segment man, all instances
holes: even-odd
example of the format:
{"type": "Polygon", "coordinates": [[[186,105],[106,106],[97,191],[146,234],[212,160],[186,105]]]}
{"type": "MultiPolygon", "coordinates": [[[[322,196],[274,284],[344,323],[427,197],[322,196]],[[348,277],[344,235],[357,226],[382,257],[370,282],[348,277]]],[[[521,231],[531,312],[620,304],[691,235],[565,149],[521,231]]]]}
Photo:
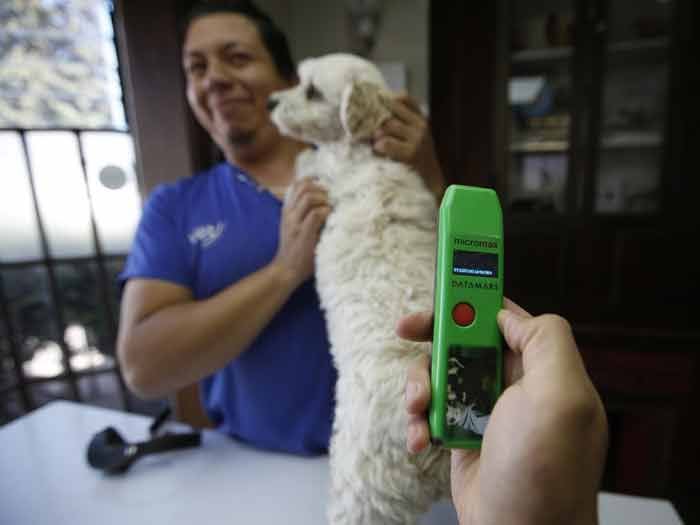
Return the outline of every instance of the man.
{"type": "MultiPolygon", "coordinates": [[[[324,321],[312,281],[314,252],[321,227],[330,210],[325,190],[308,180],[293,183],[295,157],[308,146],[280,135],[268,116],[267,103],[270,93],[289,87],[297,80],[285,38],[269,18],[248,2],[212,2],[196,7],[189,16],[183,46],[183,63],[187,84],[187,98],[196,118],[222,150],[226,161],[193,178],[157,188],[146,203],[134,244],[121,280],[126,283],[123,295],[117,354],[129,387],[142,397],[162,397],[199,380],[206,412],[218,429],[255,446],[301,454],[326,453],[333,416],[333,394],[336,377],[329,350],[324,321]]],[[[400,97],[393,106],[394,116],[375,137],[374,150],[428,173],[427,183],[439,193],[443,185],[424,119],[408,99],[400,97]]]]}

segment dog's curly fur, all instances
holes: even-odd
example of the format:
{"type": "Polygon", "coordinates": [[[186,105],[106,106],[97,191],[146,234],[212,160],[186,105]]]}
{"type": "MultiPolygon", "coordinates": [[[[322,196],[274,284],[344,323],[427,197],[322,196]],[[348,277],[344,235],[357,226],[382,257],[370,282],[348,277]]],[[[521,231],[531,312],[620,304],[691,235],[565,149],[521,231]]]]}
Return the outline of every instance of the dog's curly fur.
{"type": "Polygon", "coordinates": [[[415,456],[408,454],[405,447],[407,421],[403,402],[407,367],[419,354],[429,352],[429,345],[400,340],[394,332],[397,319],[406,313],[431,309],[432,303],[437,211],[435,199],[418,174],[407,166],[375,155],[367,139],[390,114],[385,104],[388,93],[380,72],[370,63],[353,55],[336,54],[303,61],[299,68],[300,83],[295,87],[271,96],[276,105],[271,117],[281,132],[317,146],[299,156],[296,168],[298,177],[315,176],[328,189],[332,210],[323,229],[316,253],[316,280],[327,322],[332,354],[338,371],[335,418],[330,453],[331,481],[329,520],[333,524],[412,524],[438,499],[447,496],[449,488],[449,453],[435,447],[415,456]]]}

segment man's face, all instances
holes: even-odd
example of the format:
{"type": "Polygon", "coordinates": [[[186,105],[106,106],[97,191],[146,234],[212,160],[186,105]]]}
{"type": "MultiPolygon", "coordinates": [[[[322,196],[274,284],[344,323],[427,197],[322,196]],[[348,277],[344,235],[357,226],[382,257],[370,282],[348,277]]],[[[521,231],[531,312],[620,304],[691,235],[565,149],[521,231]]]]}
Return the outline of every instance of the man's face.
{"type": "Polygon", "coordinates": [[[268,97],[271,92],[289,87],[290,83],[281,77],[254,24],[244,16],[228,13],[217,13],[196,18],[189,26],[183,48],[183,63],[187,84],[187,98],[196,118],[223,150],[227,145],[250,144],[258,133],[268,127],[275,132],[267,108],[268,97]]]}

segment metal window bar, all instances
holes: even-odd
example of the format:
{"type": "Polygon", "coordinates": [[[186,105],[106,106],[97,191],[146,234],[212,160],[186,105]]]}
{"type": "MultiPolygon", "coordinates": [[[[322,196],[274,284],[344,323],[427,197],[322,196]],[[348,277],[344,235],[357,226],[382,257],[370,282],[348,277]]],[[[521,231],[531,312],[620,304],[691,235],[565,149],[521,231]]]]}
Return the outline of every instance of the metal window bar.
{"type": "MultiPolygon", "coordinates": [[[[111,340],[116,342],[117,334],[117,317],[112,305],[109,290],[109,278],[105,263],[105,259],[101,241],[99,235],[95,215],[94,204],[88,178],[83,146],[80,133],[76,132],[81,168],[84,182],[88,196],[92,237],[94,242],[96,255],[96,261],[98,269],[98,282],[99,290],[107,315],[107,328],[111,340]]],[[[120,393],[123,407],[129,411],[131,407],[127,391],[119,366],[115,366],[115,371],[120,387],[120,393]]]]}
{"type": "MultiPolygon", "coordinates": [[[[29,385],[60,380],[68,381],[78,402],[81,394],[77,386],[76,378],[111,372],[116,372],[123,406],[127,410],[132,411],[132,404],[118,364],[112,367],[74,372],[71,367],[68,350],[62,336],[59,341],[66,372],[52,378],[26,378],[22,365],[20,343],[13,327],[0,273],[0,306],[6,326],[6,331],[17,377],[13,387],[1,389],[0,395],[5,395],[8,391],[19,390],[24,410],[29,411],[35,407],[28,389],[29,385]]],[[[116,342],[116,338],[118,322],[116,313],[112,307],[109,291],[109,279],[105,262],[122,259],[127,255],[107,255],[103,252],[97,229],[93,203],[87,178],[87,172],[80,134],[83,131],[98,132],[116,132],[128,134],[129,124],[129,112],[125,114],[127,130],[106,127],[92,128],[83,130],[52,126],[38,128],[34,131],[72,131],[77,136],[81,167],[87,189],[92,233],[95,244],[96,257],[68,257],[60,259],[60,263],[96,262],[98,267],[98,280],[100,288],[100,294],[107,310],[108,326],[112,340],[116,342]]],[[[56,262],[50,255],[46,234],[40,213],[31,165],[28,154],[25,133],[32,130],[4,127],[0,126],[0,131],[14,131],[20,134],[27,172],[29,176],[32,197],[40,235],[43,258],[29,262],[0,263],[0,270],[7,268],[17,268],[42,265],[47,269],[50,285],[50,293],[53,309],[61,335],[65,332],[65,324],[54,266],[56,262]]],[[[109,15],[112,27],[116,27],[114,9],[109,1],[110,9],[109,15]]],[[[121,64],[121,48],[117,45],[115,32],[115,51],[117,55],[117,63],[121,64]]],[[[126,93],[121,73],[119,79],[122,94],[126,93]]]]}
{"type": "Polygon", "coordinates": [[[3,284],[0,278],[0,300],[15,371],[15,385],[3,388],[0,395],[12,391],[19,391],[25,412],[37,407],[28,389],[32,385],[57,381],[63,381],[68,383],[73,398],[79,402],[83,401],[77,382],[79,378],[106,373],[114,373],[118,380],[121,402],[125,410],[132,410],[132,404],[118,364],[112,367],[74,371],[70,359],[70,353],[62,336],[65,332],[66,323],[56,271],[56,264],[93,262],[97,264],[99,293],[106,311],[108,335],[112,341],[116,341],[118,320],[111,301],[108,270],[105,264],[109,261],[123,259],[127,254],[109,255],[104,253],[98,231],[93,200],[91,195],[81,137],[82,131],[129,133],[125,130],[106,128],[76,129],[51,127],[28,130],[19,128],[2,128],[0,131],[13,131],[20,135],[25,165],[27,169],[32,200],[38,228],[42,256],[39,260],[4,263],[0,263],[0,269],[42,266],[46,269],[49,286],[49,295],[55,323],[61,336],[57,342],[61,350],[63,364],[65,372],[54,377],[40,378],[27,378],[23,371],[20,343],[13,327],[3,284]],[[32,164],[29,155],[26,137],[26,133],[33,131],[64,131],[72,132],[77,140],[83,179],[88,193],[91,233],[95,248],[95,256],[55,258],[51,256],[45,226],[38,201],[32,164]]]}
{"type": "Polygon", "coordinates": [[[30,160],[25,131],[21,130],[20,135],[23,152],[29,180],[33,204],[39,232],[40,243],[49,282],[49,294],[51,303],[58,329],[59,337],[57,343],[61,350],[64,368],[67,372],[67,381],[69,385],[74,399],[78,402],[82,401],[77,383],[77,380],[70,365],[70,354],[63,338],[66,328],[66,324],[55,269],[55,261],[50,258],[48,240],[44,222],[38,202],[33,168],[30,160]]]}
{"type": "MultiPolygon", "coordinates": [[[[11,322],[10,313],[7,300],[5,294],[2,273],[0,273],[0,308],[2,312],[3,321],[5,325],[5,332],[7,336],[11,355],[15,372],[15,383],[5,390],[12,391],[19,390],[20,397],[24,411],[28,412],[33,408],[33,404],[27,388],[27,381],[23,373],[22,364],[21,353],[17,336],[15,333],[13,323],[11,322]]],[[[6,394],[3,390],[0,394],[6,394]]]]}
{"type": "MultiPolygon", "coordinates": [[[[31,377],[25,378],[24,383],[25,386],[29,386],[53,382],[59,382],[66,381],[69,375],[65,372],[58,375],[50,377],[31,377]]],[[[117,372],[116,371],[116,367],[108,367],[104,368],[87,369],[80,371],[74,371],[76,378],[82,378],[95,376],[117,372]]],[[[6,386],[0,389],[0,396],[19,389],[19,385],[15,386],[6,386]]]]}
{"type": "MultiPolygon", "coordinates": [[[[0,262],[0,268],[5,269],[19,269],[34,266],[38,264],[46,264],[48,259],[41,258],[28,261],[0,262]]],[[[62,264],[76,264],[94,262],[96,258],[93,256],[78,256],[74,257],[61,257],[59,261],[62,264]]],[[[125,258],[128,254],[103,254],[102,257],[105,263],[111,261],[119,261],[125,258]]]]}

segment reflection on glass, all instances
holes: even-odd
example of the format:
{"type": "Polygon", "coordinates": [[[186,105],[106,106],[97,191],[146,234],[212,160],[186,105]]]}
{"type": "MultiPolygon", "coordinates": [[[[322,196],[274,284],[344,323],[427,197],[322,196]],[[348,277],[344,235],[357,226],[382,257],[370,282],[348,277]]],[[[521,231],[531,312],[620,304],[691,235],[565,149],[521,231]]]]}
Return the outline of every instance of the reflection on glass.
{"type": "Polygon", "coordinates": [[[60,376],[64,371],[66,367],[61,348],[58,343],[51,341],[46,341],[39,345],[35,350],[31,359],[24,362],[22,366],[25,377],[32,378],[48,378],[60,376]]]}
{"type": "Polygon", "coordinates": [[[109,10],[111,2],[103,0],[53,0],[49,1],[3,0],[0,12],[0,79],[0,127],[68,127],[87,128],[106,127],[126,129],[113,34],[109,10]]]}
{"type": "Polygon", "coordinates": [[[91,226],[89,203],[82,170],[76,136],[69,132],[32,132],[27,134],[29,154],[41,215],[48,239],[50,254],[54,257],[77,257],[94,255],[95,250],[91,226]]]}
{"type": "Polygon", "coordinates": [[[113,360],[107,354],[113,354],[114,343],[106,311],[102,303],[97,275],[97,267],[95,263],[69,263],[56,266],[56,276],[66,324],[64,340],[71,356],[71,365],[78,371],[90,368],[104,368],[113,365],[113,360]]]}
{"type": "Polygon", "coordinates": [[[511,77],[511,96],[509,103],[511,110],[511,152],[519,154],[552,152],[557,153],[568,150],[569,140],[571,93],[570,76],[568,71],[560,71],[550,70],[538,76],[529,76],[511,77]],[[519,98],[515,99],[515,87],[527,83],[532,87],[519,98]]]}
{"type": "Polygon", "coordinates": [[[3,291],[6,298],[12,325],[18,341],[25,373],[30,377],[53,377],[64,372],[64,363],[57,343],[60,339],[50,298],[48,279],[45,267],[37,265],[23,268],[7,268],[2,270],[3,291]]]}
{"type": "Polygon", "coordinates": [[[629,64],[616,67],[609,72],[604,86],[603,101],[603,147],[648,146],[659,146],[663,130],[667,89],[668,67],[664,64],[651,64],[647,63],[629,64]]]}
{"type": "Polygon", "coordinates": [[[0,157],[1,161],[0,170],[0,262],[12,262],[34,260],[41,258],[41,248],[39,232],[23,150],[19,134],[14,132],[0,132],[0,157]]]}
{"type": "Polygon", "coordinates": [[[553,212],[561,213],[565,211],[565,191],[568,166],[568,160],[566,154],[552,154],[526,155],[516,161],[513,165],[515,169],[511,172],[509,184],[510,191],[509,198],[509,207],[514,211],[530,211],[553,212]]]}
{"type": "Polygon", "coordinates": [[[537,2],[511,2],[511,50],[518,52],[525,52],[537,50],[549,50],[566,48],[573,45],[574,19],[574,6],[572,1],[548,0],[542,0],[537,2]]]}
{"type": "Polygon", "coordinates": [[[94,212],[102,248],[105,254],[122,254],[128,252],[140,217],[141,203],[134,168],[135,164],[133,147],[131,137],[125,133],[87,132],[81,134],[82,143],[94,212]]]}
{"type": "Polygon", "coordinates": [[[660,199],[661,161],[666,116],[668,67],[668,37],[673,1],[659,2],[655,0],[619,0],[611,3],[609,22],[609,44],[606,57],[607,69],[604,81],[598,179],[596,183],[595,212],[609,214],[628,214],[651,213],[658,211],[660,199]]]}
{"type": "Polygon", "coordinates": [[[64,339],[71,355],[70,359],[71,369],[76,372],[80,372],[85,370],[111,368],[114,364],[114,359],[104,354],[96,347],[88,342],[88,328],[81,324],[75,322],[70,324],[66,327],[64,339]]]}
{"type": "Polygon", "coordinates": [[[78,385],[83,401],[90,404],[107,408],[122,410],[121,391],[119,383],[115,373],[100,373],[83,377],[78,380],[78,385]]]}
{"type": "Polygon", "coordinates": [[[656,148],[639,149],[609,150],[602,151],[599,168],[599,175],[595,206],[596,212],[609,214],[626,213],[652,213],[658,210],[659,200],[659,183],[661,163],[660,149],[656,148]]]}
{"type": "Polygon", "coordinates": [[[574,2],[546,1],[535,3],[511,2],[511,66],[508,95],[511,120],[510,133],[511,162],[507,200],[511,210],[564,212],[568,170],[567,153],[569,149],[572,97],[571,62],[573,55],[574,2]]]}
{"type": "Polygon", "coordinates": [[[610,3],[609,28],[609,41],[613,44],[644,40],[648,41],[662,39],[669,35],[671,24],[673,0],[615,0],[610,3]]]}

